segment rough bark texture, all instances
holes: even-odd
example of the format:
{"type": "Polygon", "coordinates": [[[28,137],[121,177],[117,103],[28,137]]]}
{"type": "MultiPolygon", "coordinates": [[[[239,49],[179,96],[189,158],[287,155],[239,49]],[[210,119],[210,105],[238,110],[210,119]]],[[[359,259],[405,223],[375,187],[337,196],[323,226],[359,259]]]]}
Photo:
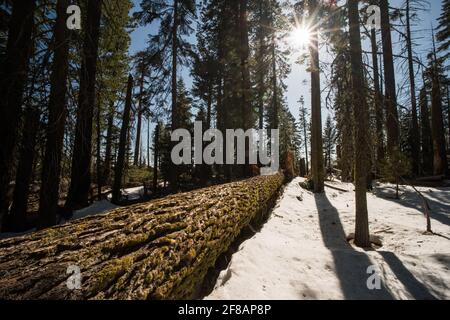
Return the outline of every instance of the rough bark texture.
{"type": "Polygon", "coordinates": [[[251,179],[172,196],[151,202],[113,210],[106,214],[91,217],[22,237],[0,241],[0,299],[184,299],[196,297],[197,291],[209,269],[213,267],[219,256],[227,250],[243,229],[270,209],[283,182],[283,176],[279,174],[271,176],[262,176],[251,179]],[[68,290],[66,280],[72,275],[66,273],[70,264],[79,266],[82,278],[80,290],[68,290]]]}
{"type": "Polygon", "coordinates": [[[364,77],[363,70],[362,52],[360,30],[358,7],[358,1],[348,0],[347,5],[350,28],[349,33],[350,37],[351,59],[352,89],[353,110],[355,127],[354,128],[355,158],[354,176],[355,182],[355,209],[356,213],[355,238],[355,245],[362,247],[370,247],[370,242],[367,203],[366,193],[367,187],[367,176],[369,169],[368,159],[370,154],[367,130],[369,126],[369,114],[366,102],[364,77]]]}
{"type": "MultiPolygon", "coordinates": [[[[240,33],[239,37],[240,49],[239,53],[240,55],[240,59],[241,83],[242,81],[241,90],[241,104],[242,128],[245,130],[252,128],[253,124],[253,111],[251,103],[251,94],[252,90],[250,81],[249,58],[250,54],[248,28],[248,0],[239,0],[239,26],[240,33]]],[[[251,176],[251,173],[249,161],[249,142],[245,144],[245,164],[243,167],[243,177],[247,177],[251,176]]]]}
{"type": "Polygon", "coordinates": [[[153,179],[152,183],[153,187],[153,193],[157,195],[158,189],[158,166],[159,148],[159,144],[160,126],[159,121],[156,125],[155,129],[154,138],[154,142],[153,144],[154,148],[153,153],[154,151],[153,171],[153,179]]]}
{"type": "MultiPolygon", "coordinates": [[[[178,48],[178,30],[180,22],[179,19],[179,0],[174,0],[173,5],[173,23],[171,33],[172,31],[172,64],[171,87],[171,126],[172,132],[178,129],[179,113],[177,109],[177,70],[178,48]]],[[[177,191],[178,187],[178,166],[171,164],[169,176],[169,186],[172,191],[177,191]]],[[[175,143],[171,142],[171,150],[175,143]]]]}
{"type": "Polygon", "coordinates": [[[29,57],[32,50],[32,34],[34,23],[34,11],[36,5],[34,0],[25,0],[23,1],[14,1],[9,26],[9,33],[6,54],[3,64],[0,68],[0,231],[1,229],[2,218],[8,207],[7,195],[11,174],[14,152],[17,141],[17,129],[19,124],[22,106],[23,95],[23,91],[27,77],[29,62],[29,57]]]}
{"type": "Polygon", "coordinates": [[[129,126],[131,109],[132,101],[133,79],[132,75],[130,73],[128,80],[127,92],[125,105],[120,136],[118,153],[117,162],[115,166],[115,171],[113,188],[112,193],[112,203],[120,203],[121,197],[121,191],[122,181],[125,164],[126,153],[127,143],[129,135],[129,126]]]}
{"type": "Polygon", "coordinates": [[[428,103],[427,92],[425,87],[420,90],[421,129],[421,134],[422,160],[422,166],[421,164],[422,171],[422,175],[431,175],[433,172],[433,142],[431,132],[430,117],[430,113],[428,103]]]}
{"type": "Polygon", "coordinates": [[[94,109],[96,93],[96,79],[97,63],[99,39],[102,1],[96,0],[89,0],[87,8],[86,29],[83,50],[82,62],[80,78],[80,87],[74,147],[72,162],[71,182],[67,200],[65,205],[67,209],[74,209],[87,206],[89,201],[89,196],[91,181],[92,136],[94,109]]]}
{"type": "Polygon", "coordinates": [[[440,82],[436,71],[433,73],[432,84],[432,88],[431,99],[432,97],[431,111],[432,127],[431,125],[433,142],[434,158],[434,163],[433,167],[434,171],[434,175],[447,175],[448,173],[447,155],[446,151],[444,123],[442,111],[442,98],[441,93],[440,82]]]}
{"type": "MultiPolygon", "coordinates": [[[[311,41],[310,49],[311,69],[311,91],[312,95],[311,102],[312,118],[311,141],[312,139],[311,148],[311,168],[314,185],[314,193],[320,193],[324,191],[324,169],[323,152],[322,129],[321,104],[320,79],[319,54],[318,47],[318,30],[314,30],[311,41]]],[[[317,15],[318,5],[316,0],[309,0],[308,5],[311,13],[315,20],[318,20],[317,15]]],[[[313,25],[317,25],[317,21],[312,21],[313,25]]]]}
{"type": "Polygon", "coordinates": [[[46,142],[42,173],[42,181],[40,194],[39,213],[39,227],[47,227],[55,224],[58,207],[60,178],[61,170],[61,162],[64,138],[64,131],[67,113],[66,104],[67,83],[68,71],[68,59],[69,49],[68,34],[66,24],[66,12],[68,4],[68,0],[59,0],[57,4],[57,20],[54,28],[55,42],[55,51],[51,81],[51,89],[49,101],[49,112],[46,136],[46,142]]]}
{"type": "Polygon", "coordinates": [[[115,113],[114,106],[113,102],[110,103],[110,108],[108,117],[107,132],[106,138],[105,155],[105,159],[103,173],[103,184],[109,184],[110,182],[110,177],[112,157],[113,134],[114,120],[115,113]]]}
{"type": "Polygon", "coordinates": [[[390,156],[398,149],[399,143],[399,128],[397,104],[396,93],[395,74],[392,45],[390,20],[389,13],[389,4],[387,0],[380,0],[381,22],[381,26],[383,47],[384,69],[386,112],[387,140],[387,150],[390,156]]]}
{"type": "Polygon", "coordinates": [[[380,85],[380,77],[378,59],[378,49],[376,31],[377,30],[373,29],[371,31],[372,61],[373,63],[374,77],[374,85],[375,95],[374,100],[375,106],[376,128],[377,157],[377,161],[380,161],[384,159],[384,140],[383,125],[384,117],[382,101],[382,97],[380,85]]]}
{"type": "Polygon", "coordinates": [[[414,175],[419,175],[420,159],[420,150],[419,144],[420,138],[419,134],[418,117],[416,95],[415,75],[413,59],[412,43],[411,26],[411,7],[410,0],[406,0],[406,25],[407,29],[406,40],[408,56],[408,66],[410,85],[411,113],[412,118],[411,119],[412,123],[411,128],[411,142],[412,164],[412,170],[414,175]]]}
{"type": "Polygon", "coordinates": [[[40,113],[36,108],[28,107],[26,113],[22,136],[22,140],[19,159],[18,167],[16,175],[15,186],[13,197],[13,201],[10,212],[6,221],[6,230],[17,232],[19,232],[27,230],[26,219],[27,208],[30,184],[32,178],[35,155],[36,138],[40,122],[40,113]]]}
{"type": "Polygon", "coordinates": [[[140,165],[141,138],[142,124],[142,118],[144,109],[143,102],[144,91],[145,73],[145,66],[143,58],[141,58],[142,60],[139,67],[141,73],[139,80],[139,95],[137,111],[137,116],[136,137],[135,142],[134,159],[133,163],[135,167],[140,165]]]}

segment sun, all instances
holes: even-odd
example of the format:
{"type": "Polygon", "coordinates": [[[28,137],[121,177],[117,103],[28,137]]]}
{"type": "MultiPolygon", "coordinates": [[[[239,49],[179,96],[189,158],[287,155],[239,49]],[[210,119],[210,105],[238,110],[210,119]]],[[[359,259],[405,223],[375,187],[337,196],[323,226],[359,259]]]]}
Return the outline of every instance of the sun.
{"type": "Polygon", "coordinates": [[[299,26],[301,27],[297,27],[292,30],[289,37],[290,43],[296,47],[304,49],[305,48],[310,44],[311,37],[311,33],[309,29],[305,26],[299,26]]]}

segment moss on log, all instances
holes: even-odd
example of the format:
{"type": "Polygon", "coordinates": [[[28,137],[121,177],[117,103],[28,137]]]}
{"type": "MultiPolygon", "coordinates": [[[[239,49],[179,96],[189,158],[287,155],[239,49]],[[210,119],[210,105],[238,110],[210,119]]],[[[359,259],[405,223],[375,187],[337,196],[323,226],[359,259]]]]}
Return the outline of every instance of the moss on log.
{"type": "Polygon", "coordinates": [[[244,227],[270,209],[283,182],[283,175],[260,177],[171,196],[158,200],[113,210],[106,214],[86,218],[21,237],[0,241],[0,299],[186,299],[194,297],[208,270],[213,267],[218,257],[228,249],[244,227]],[[77,265],[81,271],[81,290],[68,290],[67,281],[70,276],[67,272],[70,265],[77,265]]]}

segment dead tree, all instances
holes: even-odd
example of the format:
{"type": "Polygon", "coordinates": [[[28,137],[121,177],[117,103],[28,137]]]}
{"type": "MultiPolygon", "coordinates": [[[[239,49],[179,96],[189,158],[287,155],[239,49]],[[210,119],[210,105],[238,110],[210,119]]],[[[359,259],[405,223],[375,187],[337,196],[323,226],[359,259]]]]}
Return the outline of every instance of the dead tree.
{"type": "Polygon", "coordinates": [[[274,204],[284,176],[278,174],[270,176],[261,176],[246,180],[176,195],[142,204],[116,209],[107,214],[89,217],[22,237],[0,241],[0,299],[183,299],[198,298],[197,292],[209,270],[213,270],[219,257],[226,252],[246,227],[263,221],[274,204]],[[67,284],[72,278],[74,267],[80,269],[81,290],[70,290],[67,284]]]}

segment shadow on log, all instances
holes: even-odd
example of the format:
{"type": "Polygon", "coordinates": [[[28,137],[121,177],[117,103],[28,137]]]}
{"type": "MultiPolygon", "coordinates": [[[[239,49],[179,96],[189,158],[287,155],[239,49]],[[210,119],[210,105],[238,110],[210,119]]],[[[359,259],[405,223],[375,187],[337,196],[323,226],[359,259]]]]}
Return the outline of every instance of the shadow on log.
{"type": "Polygon", "coordinates": [[[175,195],[162,199],[111,211],[106,214],[90,217],[21,237],[0,241],[0,299],[187,299],[196,297],[206,275],[215,265],[218,258],[226,252],[248,224],[270,210],[283,183],[283,175],[260,177],[175,195]],[[74,266],[79,267],[81,272],[81,290],[70,290],[67,285],[73,275],[67,272],[74,266]]]}

